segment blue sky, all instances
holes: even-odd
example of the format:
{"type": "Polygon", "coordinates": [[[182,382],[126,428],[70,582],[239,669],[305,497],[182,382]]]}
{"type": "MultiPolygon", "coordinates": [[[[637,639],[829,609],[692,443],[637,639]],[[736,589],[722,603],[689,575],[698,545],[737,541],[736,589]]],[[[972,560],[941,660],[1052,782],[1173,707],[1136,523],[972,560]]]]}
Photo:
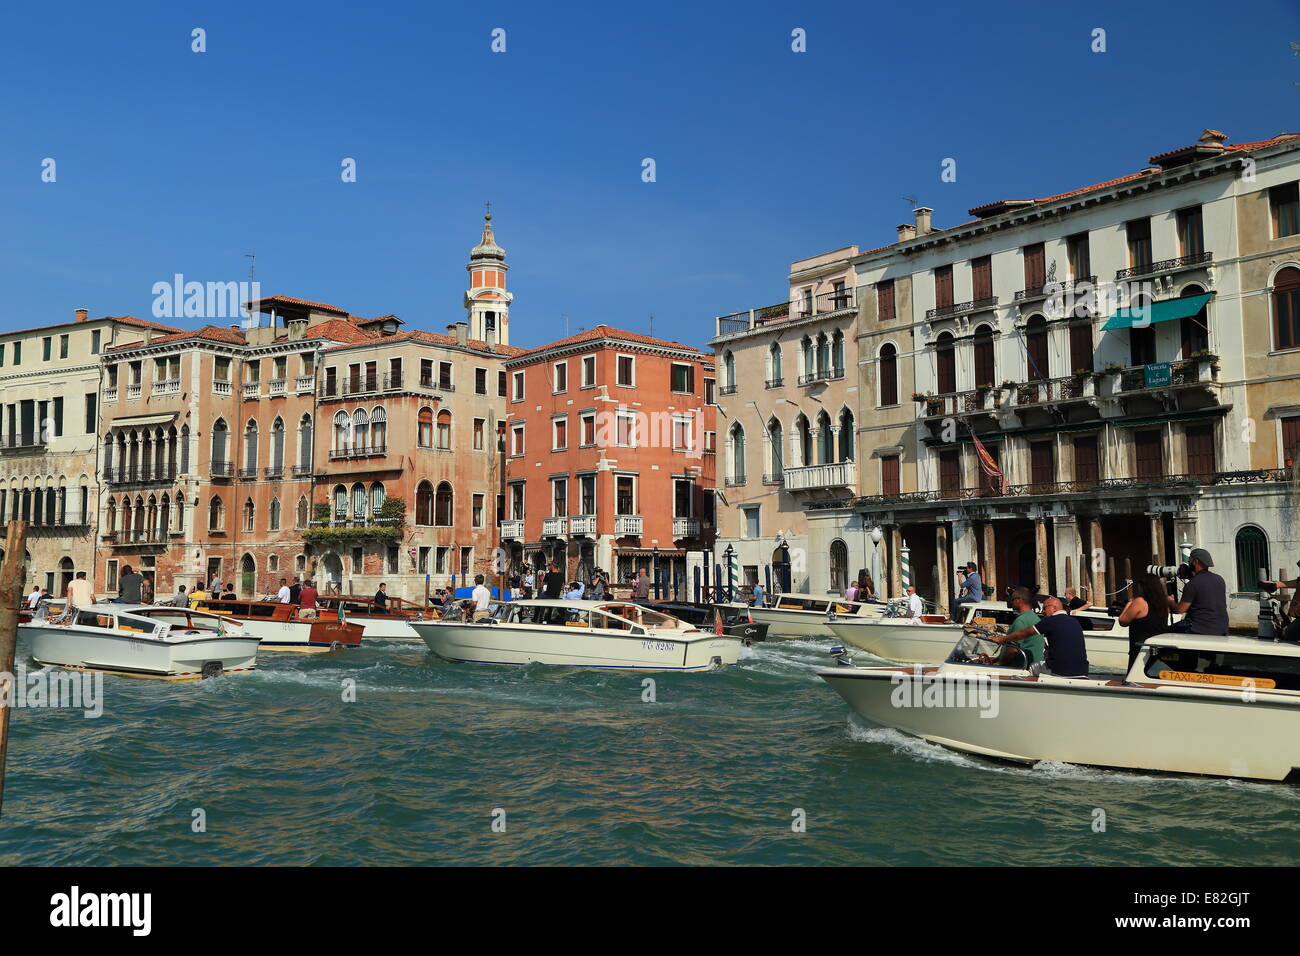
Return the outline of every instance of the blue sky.
{"type": "Polygon", "coordinates": [[[246,279],[249,252],[256,253],[261,291],[329,302],[367,316],[396,312],[412,326],[439,330],[463,317],[464,265],[490,198],[498,240],[509,255],[513,344],[536,345],[582,327],[603,323],[655,333],[703,346],[717,314],[780,301],[789,261],[848,244],[882,246],[911,214],[905,195],[933,207],[940,227],[964,221],[967,208],[999,198],[1046,195],[1141,169],[1148,156],[1192,141],[1208,125],[1240,142],[1300,128],[1300,63],[1287,46],[1300,38],[1300,2],[1268,0],[1236,5],[1194,0],[1175,5],[996,3],[730,3],[546,4],[325,3],[9,3],[0,14],[0,219],[0,329],[68,320],[75,309],[150,317],[153,284],[179,273],[202,282],[246,279]],[[190,52],[194,27],[207,30],[207,53],[190,52]],[[1091,53],[1091,30],[1106,29],[1107,52],[1091,53]],[[940,182],[945,157],[958,160],[957,182],[940,182]],[[340,181],[343,158],[357,161],[357,183],[340,181]],[[491,30],[506,30],[506,53],[490,52],[491,30]],[[794,28],[807,31],[807,53],[790,51],[794,28]],[[57,182],[41,182],[41,161],[57,161],[57,182]],[[655,158],[657,182],[640,180],[644,157],[655,158]]]}

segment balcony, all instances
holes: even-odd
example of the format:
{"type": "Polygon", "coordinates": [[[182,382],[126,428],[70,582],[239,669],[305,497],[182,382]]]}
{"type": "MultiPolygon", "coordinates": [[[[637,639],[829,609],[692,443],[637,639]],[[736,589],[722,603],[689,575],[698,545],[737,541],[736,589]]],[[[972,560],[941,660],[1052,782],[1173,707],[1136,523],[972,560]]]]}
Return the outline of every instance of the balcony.
{"type": "Polygon", "coordinates": [[[828,368],[800,375],[797,382],[801,386],[823,383],[835,380],[844,379],[844,368],[828,368]]]}
{"type": "Polygon", "coordinates": [[[763,474],[762,479],[762,484],[768,486],[778,486],[783,484],[783,473],[776,473],[774,474],[763,474]]]}
{"type": "Polygon", "coordinates": [[[112,403],[117,401],[118,397],[118,386],[108,386],[103,389],[103,399],[104,403],[112,403]]]}
{"type": "Polygon", "coordinates": [[[177,472],[175,465],[165,465],[161,467],[135,466],[122,466],[106,466],[103,471],[104,482],[111,484],[124,484],[169,483],[175,480],[177,472]]]}
{"type": "Polygon", "coordinates": [[[280,480],[284,474],[284,469],[283,465],[274,465],[265,467],[264,472],[265,478],[269,480],[280,480]]]}
{"type": "Polygon", "coordinates": [[[570,533],[574,536],[583,536],[594,537],[597,532],[597,520],[594,514],[573,516],[569,517],[570,533]]]}
{"type": "Polygon", "coordinates": [[[990,296],[926,310],[926,322],[956,317],[994,309],[998,304],[998,296],[990,296]]]}
{"type": "Polygon", "coordinates": [[[315,377],[313,372],[295,377],[295,391],[299,394],[309,393],[313,391],[315,383],[315,377]]]}
{"type": "Polygon", "coordinates": [[[243,467],[238,470],[238,477],[242,480],[255,480],[259,469],[255,466],[251,466],[249,467],[243,467]]]}
{"type": "Polygon", "coordinates": [[[698,519],[687,517],[675,517],[673,520],[673,535],[674,539],[684,539],[698,537],[700,530],[700,523],[698,519]]]}
{"type": "Polygon", "coordinates": [[[242,400],[256,400],[260,398],[260,382],[251,382],[241,385],[242,400]]]}
{"type": "Polygon", "coordinates": [[[356,395],[372,393],[379,391],[379,380],[378,375],[349,378],[344,383],[343,395],[356,395]]]}
{"type": "Polygon", "coordinates": [[[738,386],[734,383],[730,384],[726,384],[719,386],[718,391],[720,395],[732,395],[736,393],[738,386]]]}
{"type": "Polygon", "coordinates": [[[765,389],[775,389],[783,386],[783,377],[777,377],[775,378],[765,380],[765,389]]]}
{"type": "Polygon", "coordinates": [[[740,487],[746,485],[746,476],[742,474],[740,475],[732,475],[726,476],[724,481],[725,487],[740,487]]]}
{"type": "Polygon", "coordinates": [[[0,449],[7,451],[40,451],[45,449],[47,443],[45,438],[40,432],[21,432],[17,434],[9,434],[0,439],[0,449]]]}
{"type": "Polygon", "coordinates": [[[783,475],[785,490],[792,492],[797,491],[844,488],[855,488],[857,484],[857,463],[853,461],[835,462],[784,469],[783,475]]]}
{"type": "Polygon", "coordinates": [[[1042,285],[1017,291],[1013,297],[1016,304],[1028,303],[1048,298],[1054,295],[1082,291],[1094,290],[1096,286],[1096,276],[1087,276],[1053,282],[1049,282],[1042,285]]]}
{"type": "Polygon", "coordinates": [[[297,478],[309,477],[313,471],[312,465],[308,464],[293,465],[291,471],[292,477],[297,478]]]}
{"type": "Polygon", "coordinates": [[[286,394],[287,381],[283,378],[273,379],[268,382],[268,395],[273,396],[282,396],[286,394]]]}
{"type": "Polygon", "coordinates": [[[210,463],[210,475],[214,478],[228,478],[232,476],[233,470],[233,464],[229,461],[215,460],[210,463]]]}
{"type": "Polygon", "coordinates": [[[232,382],[224,380],[213,380],[212,386],[214,395],[224,397],[228,397],[232,395],[232,382]]]}
{"type": "Polygon", "coordinates": [[[1178,257],[1157,262],[1138,265],[1116,271],[1116,281],[1128,281],[1181,271],[1206,265],[1212,264],[1214,259],[1212,252],[1202,252],[1196,254],[1178,257]]]}
{"type": "Polygon", "coordinates": [[[637,515],[615,515],[614,534],[618,537],[639,537],[643,530],[643,516],[637,515]]]}
{"type": "Polygon", "coordinates": [[[790,302],[786,301],[772,306],[747,310],[716,318],[716,335],[723,335],[748,331],[770,324],[788,321],[790,314],[790,302]]]}
{"type": "Polygon", "coordinates": [[[142,384],[129,384],[126,388],[126,396],[127,400],[139,400],[142,396],[142,384]]]}
{"type": "Polygon", "coordinates": [[[542,537],[561,537],[565,536],[566,532],[567,521],[566,517],[559,516],[543,518],[542,527],[542,537]]]}
{"type": "Polygon", "coordinates": [[[521,519],[511,519],[509,520],[503,520],[500,524],[500,535],[502,540],[522,540],[524,536],[524,521],[521,519]]]}
{"type": "Polygon", "coordinates": [[[151,389],[151,395],[158,395],[179,394],[181,390],[181,383],[179,378],[161,381],[155,381],[151,389]]]}
{"type": "Polygon", "coordinates": [[[357,445],[331,449],[328,454],[331,461],[386,455],[386,442],[381,444],[357,445]]]}

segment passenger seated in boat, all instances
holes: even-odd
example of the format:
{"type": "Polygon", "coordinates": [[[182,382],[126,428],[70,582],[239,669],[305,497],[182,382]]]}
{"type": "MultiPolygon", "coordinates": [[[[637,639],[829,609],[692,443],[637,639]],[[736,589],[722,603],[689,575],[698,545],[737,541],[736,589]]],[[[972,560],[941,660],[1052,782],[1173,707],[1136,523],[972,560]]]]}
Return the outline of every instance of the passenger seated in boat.
{"type": "Polygon", "coordinates": [[[1092,607],[1090,602],[1078,596],[1076,589],[1072,587],[1065,588],[1062,600],[1067,612],[1072,613],[1092,607]]]}
{"type": "Polygon", "coordinates": [[[1035,629],[1041,618],[1033,609],[1031,592],[1026,587],[1018,587],[1012,591],[1009,603],[1017,615],[1008,627],[1008,633],[991,635],[989,640],[1006,645],[1003,652],[995,662],[1003,666],[1022,666],[1027,667],[1044,660],[1044,637],[1035,629]],[[1012,637],[1016,634],[1024,634],[1018,640],[1012,637]]]}
{"type": "Polygon", "coordinates": [[[1053,595],[1043,602],[1044,617],[1031,627],[1012,630],[1007,636],[1008,641],[1021,641],[1036,632],[1046,638],[1047,644],[1044,661],[1044,671],[1056,676],[1069,677],[1085,677],[1089,671],[1083,627],[1079,621],[1067,613],[1061,600],[1053,595]]]}

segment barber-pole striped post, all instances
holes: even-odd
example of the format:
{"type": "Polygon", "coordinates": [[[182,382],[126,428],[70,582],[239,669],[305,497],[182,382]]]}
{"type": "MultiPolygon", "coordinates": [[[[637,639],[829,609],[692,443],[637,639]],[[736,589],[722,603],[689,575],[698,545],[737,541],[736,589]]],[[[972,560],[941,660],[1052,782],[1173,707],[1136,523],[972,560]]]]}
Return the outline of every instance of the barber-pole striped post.
{"type": "Polygon", "coordinates": [[[904,542],[900,549],[900,568],[902,584],[904,591],[912,582],[910,563],[910,550],[904,542]]]}

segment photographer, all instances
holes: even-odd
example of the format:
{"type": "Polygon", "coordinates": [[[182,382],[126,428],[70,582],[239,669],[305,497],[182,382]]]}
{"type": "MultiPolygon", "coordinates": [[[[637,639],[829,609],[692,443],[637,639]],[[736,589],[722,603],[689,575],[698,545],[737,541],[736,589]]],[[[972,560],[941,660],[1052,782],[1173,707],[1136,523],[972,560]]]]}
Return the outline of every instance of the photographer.
{"type": "Polygon", "coordinates": [[[1171,625],[1172,632],[1227,636],[1228,632],[1227,598],[1226,583],[1222,577],[1208,569],[1214,566],[1212,558],[1206,549],[1197,548],[1190,551],[1189,560],[1191,575],[1182,590],[1181,600],[1174,608],[1174,612],[1184,615],[1183,620],[1171,625]]]}
{"type": "Polygon", "coordinates": [[[1289,621],[1282,635],[1282,640],[1293,641],[1300,641],[1300,577],[1289,581],[1280,580],[1274,581],[1267,581],[1261,580],[1261,585],[1272,585],[1276,588],[1286,588],[1294,591],[1286,613],[1289,621]]]}

